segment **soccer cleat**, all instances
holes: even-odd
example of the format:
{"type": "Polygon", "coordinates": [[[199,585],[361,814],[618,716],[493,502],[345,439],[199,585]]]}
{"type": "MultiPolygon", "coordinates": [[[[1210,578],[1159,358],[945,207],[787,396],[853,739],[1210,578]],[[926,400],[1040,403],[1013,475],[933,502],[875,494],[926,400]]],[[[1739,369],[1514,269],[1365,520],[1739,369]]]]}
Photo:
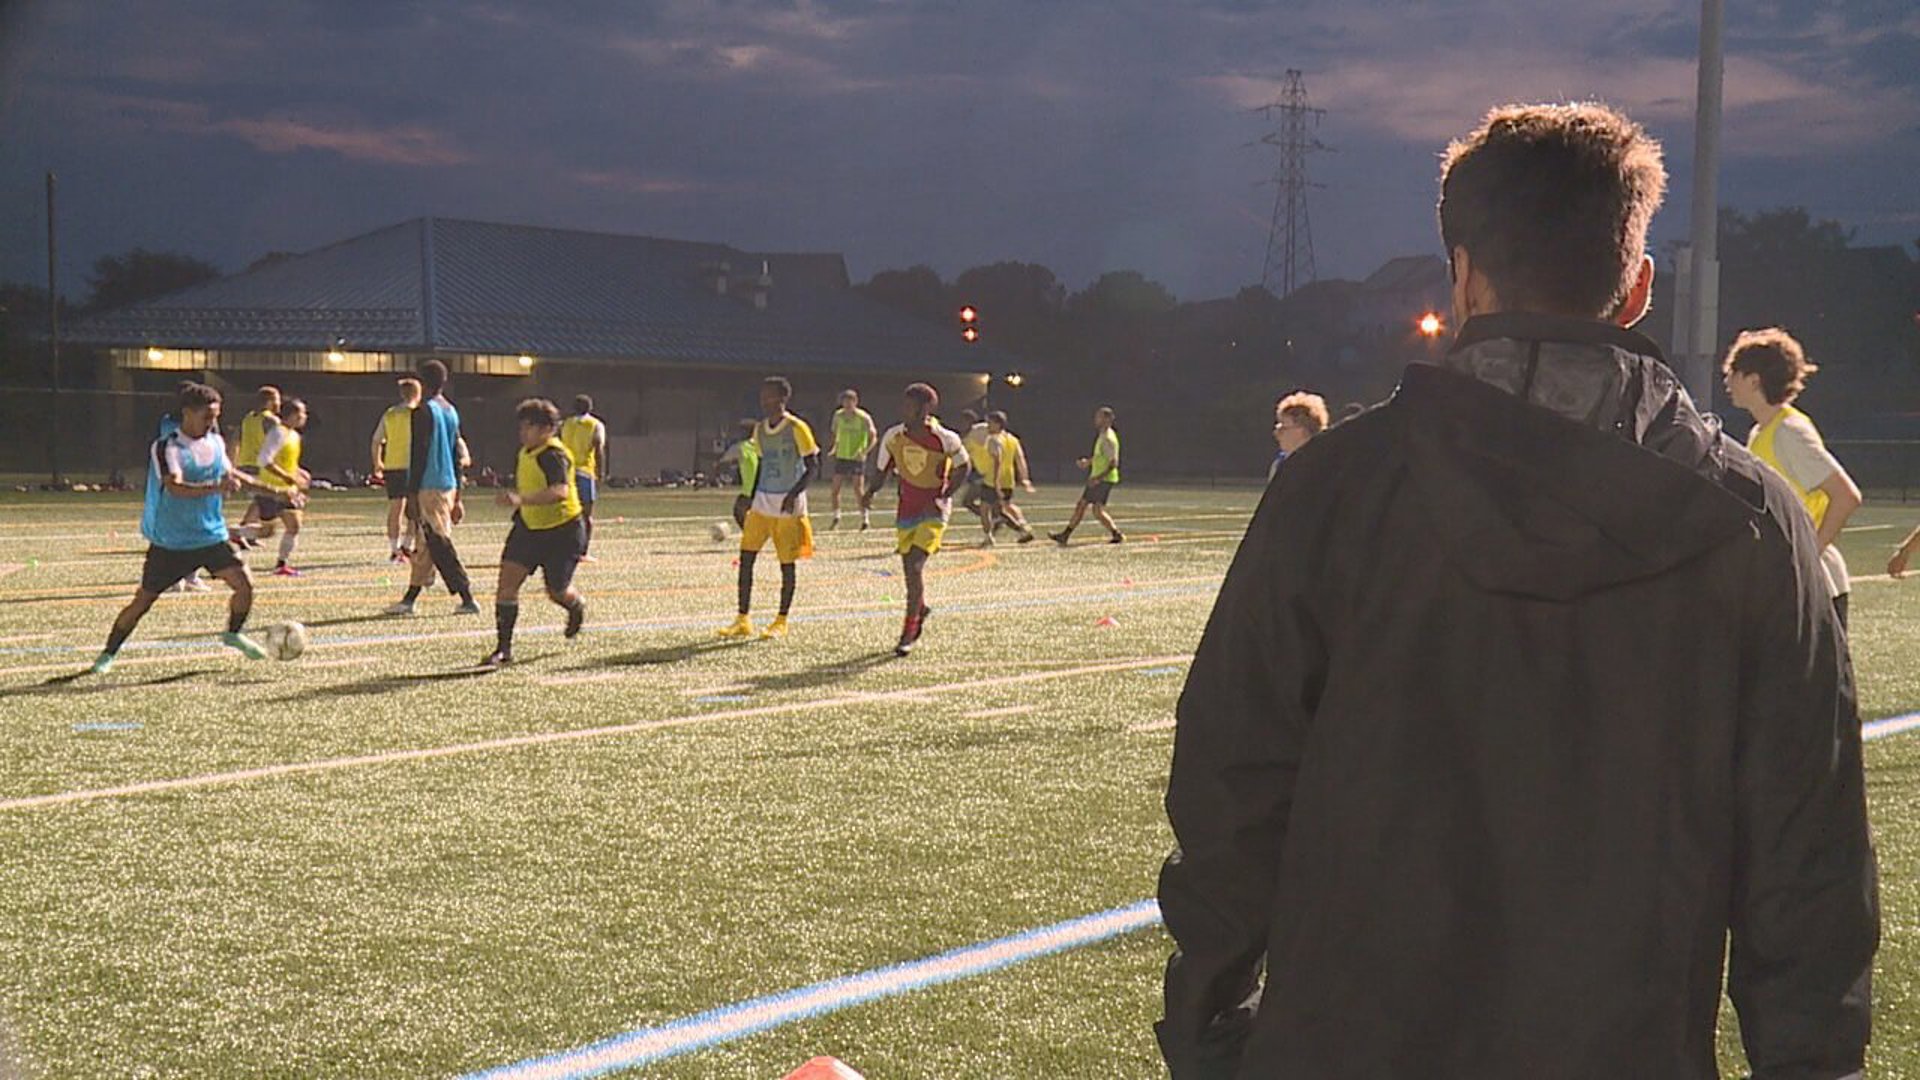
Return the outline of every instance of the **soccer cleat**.
{"type": "Polygon", "coordinates": [[[867,514],[863,513],[860,528],[863,531],[867,530],[870,526],[870,520],[867,514]]]}
{"type": "Polygon", "coordinates": [[[113,668],[116,658],[115,653],[103,651],[92,664],[90,670],[92,674],[99,675],[109,674],[113,668]]]}
{"type": "Polygon", "coordinates": [[[222,633],[220,639],[223,644],[234,649],[250,660],[261,660],[266,659],[267,653],[261,646],[242,633],[228,631],[222,633]]]}
{"type": "Polygon", "coordinates": [[[1035,534],[1030,529],[1022,532],[1018,541],[1019,544],[1026,544],[1034,542],[1036,538],[1035,534]]]}
{"type": "Polygon", "coordinates": [[[571,639],[577,637],[581,630],[586,615],[586,604],[582,602],[569,610],[564,631],[564,638],[571,639]]]}
{"type": "Polygon", "coordinates": [[[1063,532],[1057,533],[1050,533],[1049,536],[1057,545],[1064,547],[1069,543],[1070,533],[1063,532]]]}
{"type": "Polygon", "coordinates": [[[480,608],[476,601],[470,600],[466,600],[454,609],[454,615],[475,615],[480,613],[480,608]]]}
{"type": "Polygon", "coordinates": [[[285,563],[278,563],[273,571],[273,575],[278,577],[299,578],[305,575],[296,569],[285,563]]]}
{"type": "Polygon", "coordinates": [[[832,518],[827,528],[830,531],[838,529],[840,522],[840,517],[836,515],[832,517],[832,518]]]}
{"type": "Polygon", "coordinates": [[[788,634],[789,624],[787,616],[783,614],[778,616],[763,629],[759,636],[763,639],[783,638],[788,634]]]}
{"type": "Polygon", "coordinates": [[[1117,531],[1111,534],[1108,543],[1113,544],[1119,544],[1124,542],[1125,538],[1123,534],[1117,531]]]}
{"type": "Polygon", "coordinates": [[[899,641],[894,651],[896,656],[905,657],[912,652],[922,633],[923,621],[922,616],[910,616],[905,619],[899,641]]]}
{"type": "Polygon", "coordinates": [[[383,609],[382,614],[389,616],[411,616],[415,614],[415,608],[413,603],[406,601],[398,601],[383,609]]]}
{"type": "Polygon", "coordinates": [[[494,650],[476,666],[482,669],[497,669],[508,665],[513,661],[510,652],[503,650],[494,650]]]}
{"type": "Polygon", "coordinates": [[[754,636],[754,628],[749,616],[741,613],[731,624],[717,632],[719,637],[731,639],[745,639],[754,636]]]}

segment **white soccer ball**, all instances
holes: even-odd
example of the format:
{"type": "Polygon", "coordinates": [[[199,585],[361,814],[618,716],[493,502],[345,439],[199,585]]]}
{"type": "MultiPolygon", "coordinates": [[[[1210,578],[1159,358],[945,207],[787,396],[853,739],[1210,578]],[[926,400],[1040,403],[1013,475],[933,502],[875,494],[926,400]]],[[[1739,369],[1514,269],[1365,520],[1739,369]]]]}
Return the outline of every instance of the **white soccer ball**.
{"type": "Polygon", "coordinates": [[[730,523],[723,521],[715,521],[710,526],[709,530],[710,538],[716,543],[725,542],[733,533],[733,528],[730,523]]]}
{"type": "Polygon", "coordinates": [[[277,661],[291,661],[302,655],[307,645],[307,630],[300,622],[286,622],[272,625],[266,629],[263,639],[263,643],[269,655],[277,661]]]}

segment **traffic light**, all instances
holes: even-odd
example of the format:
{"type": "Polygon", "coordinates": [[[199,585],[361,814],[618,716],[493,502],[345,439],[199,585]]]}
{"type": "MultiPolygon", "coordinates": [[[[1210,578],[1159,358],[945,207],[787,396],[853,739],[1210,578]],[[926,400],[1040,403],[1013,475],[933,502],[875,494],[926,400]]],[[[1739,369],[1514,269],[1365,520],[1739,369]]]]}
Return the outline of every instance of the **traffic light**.
{"type": "Polygon", "coordinates": [[[958,313],[961,326],[961,335],[964,341],[970,344],[977,342],[980,336],[978,325],[978,312],[971,304],[962,306],[958,313]]]}

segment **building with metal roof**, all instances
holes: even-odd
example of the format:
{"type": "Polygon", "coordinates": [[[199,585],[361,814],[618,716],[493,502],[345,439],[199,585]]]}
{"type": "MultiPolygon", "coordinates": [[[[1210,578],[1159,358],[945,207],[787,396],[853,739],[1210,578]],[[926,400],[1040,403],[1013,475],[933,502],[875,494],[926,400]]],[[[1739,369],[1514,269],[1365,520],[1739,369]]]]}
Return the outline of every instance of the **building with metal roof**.
{"type": "MultiPolygon", "coordinates": [[[[360,377],[405,372],[430,355],[446,362],[456,377],[455,398],[474,426],[500,423],[520,397],[539,394],[566,404],[577,391],[591,393],[613,437],[615,466],[624,476],[703,467],[716,435],[751,408],[760,375],[784,374],[796,382],[796,409],[820,422],[843,385],[860,386],[882,420],[891,414],[901,384],[930,380],[956,405],[983,396],[991,376],[1019,366],[1006,352],[898,313],[853,290],[841,255],[752,252],[723,244],[439,218],[418,218],[86,320],[70,330],[69,341],[98,348],[122,386],[158,382],[158,372],[195,372],[237,390],[268,381],[315,399],[314,428],[368,427],[391,391],[360,377]]],[[[310,438],[314,450],[359,461],[363,432],[310,438]]]]}

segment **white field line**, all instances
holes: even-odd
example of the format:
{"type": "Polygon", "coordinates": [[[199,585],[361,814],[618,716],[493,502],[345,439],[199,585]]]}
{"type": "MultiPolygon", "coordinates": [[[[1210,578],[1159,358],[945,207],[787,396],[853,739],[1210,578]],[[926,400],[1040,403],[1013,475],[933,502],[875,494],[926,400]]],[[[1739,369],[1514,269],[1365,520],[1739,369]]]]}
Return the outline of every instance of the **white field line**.
{"type": "Polygon", "coordinates": [[[680,694],[686,697],[699,697],[738,694],[748,692],[753,688],[746,684],[730,684],[726,685],[681,689],[680,694]]]}
{"type": "Polygon", "coordinates": [[[219,786],[285,776],[335,771],[626,735],[731,720],[747,719],[893,701],[913,702],[938,693],[976,692],[983,686],[1014,686],[1188,661],[1188,655],[1172,655],[1086,665],[1076,668],[1026,673],[985,680],[973,679],[885,692],[869,692],[735,709],[704,712],[619,725],[530,734],[435,747],[389,751],[89,789],[0,800],[0,811],[31,809],[108,799],[219,786]]]}
{"type": "Polygon", "coordinates": [[[989,709],[963,714],[963,719],[996,719],[1028,714],[1037,710],[1038,706],[1031,704],[989,709]]]}
{"type": "MultiPolygon", "coordinates": [[[[995,600],[1009,601],[1058,596],[1069,599],[1076,593],[1129,589],[1140,589],[1148,600],[1170,599],[1154,594],[1154,590],[1180,586],[1216,583],[1223,579],[1219,573],[1172,578],[1144,579],[1129,586],[1102,581],[1030,590],[995,592],[995,600]]],[[[376,638],[352,637],[337,641],[316,640],[309,644],[309,651],[346,647],[382,646],[443,640],[493,637],[495,630],[489,626],[475,629],[383,635],[376,638]]],[[[162,662],[170,660],[195,661],[238,656],[223,647],[198,651],[165,651],[118,658],[116,666],[162,662]]],[[[896,602],[857,601],[844,603],[804,607],[794,616],[804,627],[810,615],[820,613],[872,611],[876,613],[891,611],[898,606],[896,602]]],[[[0,667],[0,676],[70,671],[83,658],[91,654],[91,647],[75,646],[73,660],[62,663],[0,667]]],[[[370,618],[369,626],[406,626],[422,617],[370,618]]],[[[993,613],[989,611],[947,611],[947,618],[993,613]]],[[[657,632],[652,627],[622,625],[621,630],[642,633],[657,632]]],[[[681,616],[663,615],[634,621],[674,621],[681,616]]],[[[287,616],[288,612],[275,610],[273,616],[287,616]]],[[[725,619],[715,618],[716,630],[725,619]]],[[[589,622],[587,631],[592,634],[596,628],[589,622]]],[[[1108,603],[1124,602],[1107,598],[1108,603]]]]}
{"type": "Polygon", "coordinates": [[[1164,718],[1157,720],[1130,725],[1128,731],[1138,733],[1160,731],[1176,727],[1176,720],[1172,718],[1164,718]]]}

